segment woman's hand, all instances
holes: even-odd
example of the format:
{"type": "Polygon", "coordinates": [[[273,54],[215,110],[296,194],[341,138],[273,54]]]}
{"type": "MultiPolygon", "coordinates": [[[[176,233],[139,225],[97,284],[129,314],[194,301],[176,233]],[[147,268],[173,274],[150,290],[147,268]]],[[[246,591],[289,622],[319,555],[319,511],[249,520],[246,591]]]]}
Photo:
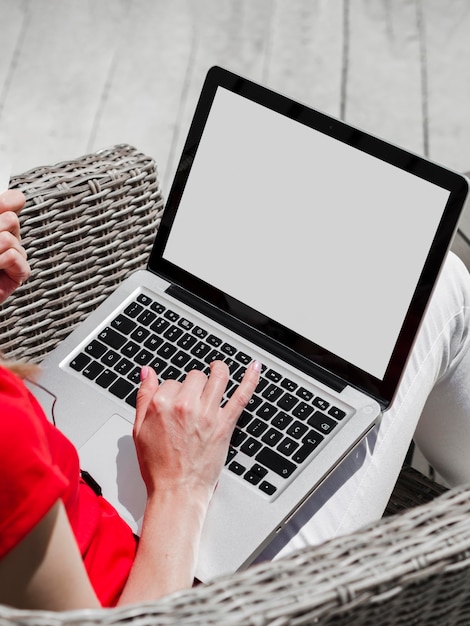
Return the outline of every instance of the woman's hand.
{"type": "Polygon", "coordinates": [[[221,361],[211,363],[211,372],[209,377],[197,370],[189,372],[183,383],[171,380],[159,384],[154,370],[147,368],[143,370],[143,381],[138,395],[134,435],[142,475],[150,495],[156,490],[177,490],[182,487],[187,488],[196,496],[200,494],[209,501],[225,462],[232,433],[238,418],[250,399],[258,383],[261,364],[255,361],[249,366],[241,383],[224,407],[220,407],[229,377],[228,367],[221,361]]]}
{"type": "Polygon", "coordinates": [[[193,582],[200,538],[210,500],[225,462],[234,426],[257,386],[261,367],[256,360],[248,367],[240,384],[224,407],[220,406],[229,376],[228,367],[222,362],[216,361],[212,363],[210,377],[197,370],[188,373],[183,383],[171,380],[159,384],[154,370],[147,367],[142,369],[142,383],[138,394],[134,438],[142,475],[147,487],[148,497],[136,559],[119,603],[138,602],[155,598],[190,586],[193,582]]]}
{"type": "Polygon", "coordinates": [[[27,259],[26,252],[20,242],[20,228],[18,214],[23,207],[25,202],[25,198],[22,192],[15,190],[8,190],[0,195],[0,303],[6,300],[8,296],[30,276],[30,269],[27,259]]]}

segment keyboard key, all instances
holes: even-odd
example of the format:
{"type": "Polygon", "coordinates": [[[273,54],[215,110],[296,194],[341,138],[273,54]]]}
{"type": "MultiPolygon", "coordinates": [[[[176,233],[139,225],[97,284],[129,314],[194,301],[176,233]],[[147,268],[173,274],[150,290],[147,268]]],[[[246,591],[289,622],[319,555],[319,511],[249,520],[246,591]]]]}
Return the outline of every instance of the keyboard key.
{"type": "Polygon", "coordinates": [[[299,443],[289,437],[285,437],[277,447],[277,450],[286,456],[290,456],[295,450],[295,449],[299,447],[299,443]]]}
{"type": "Polygon", "coordinates": [[[296,465],[292,462],[276,452],[264,446],[256,456],[256,460],[261,464],[270,469],[283,478],[289,477],[296,469],[296,465]]]}
{"type": "Polygon", "coordinates": [[[108,350],[102,358],[101,360],[106,367],[111,367],[118,362],[121,358],[120,354],[116,352],[113,350],[108,350]]]}
{"type": "Polygon", "coordinates": [[[140,346],[136,343],[132,341],[128,341],[123,347],[121,350],[122,354],[129,358],[133,358],[137,353],[140,349],[140,346]]]}
{"type": "Polygon", "coordinates": [[[96,383],[100,386],[104,388],[109,387],[110,384],[118,377],[115,373],[108,369],[104,369],[102,373],[96,378],[96,383]]]}
{"type": "Polygon", "coordinates": [[[273,447],[283,438],[283,434],[279,431],[273,428],[271,428],[263,435],[262,440],[264,442],[268,445],[272,447],[273,447]]]}
{"type": "Polygon", "coordinates": [[[159,376],[166,367],[167,365],[167,360],[163,358],[159,357],[157,357],[151,361],[149,365],[150,365],[159,376]]]}
{"type": "Polygon", "coordinates": [[[137,326],[137,327],[131,334],[131,339],[139,343],[143,343],[145,340],[150,334],[150,330],[141,326],[137,326]]]}
{"type": "Polygon", "coordinates": [[[244,466],[239,463],[235,461],[233,461],[233,462],[229,464],[228,469],[237,475],[243,475],[246,469],[244,466]]]}
{"type": "Polygon", "coordinates": [[[175,325],[171,325],[163,334],[164,338],[171,342],[175,342],[176,341],[181,337],[184,331],[180,328],[175,325]]]}
{"type": "Polygon", "coordinates": [[[150,307],[151,310],[160,315],[165,312],[165,307],[161,304],[157,302],[153,301],[150,307]]]}
{"type": "Polygon", "coordinates": [[[224,354],[218,350],[212,350],[204,359],[207,364],[209,364],[216,360],[224,360],[224,354]]]}
{"type": "Polygon", "coordinates": [[[186,365],[190,358],[190,355],[182,351],[178,351],[171,359],[171,363],[177,367],[183,369],[185,365],[186,365]]]}
{"type": "Polygon", "coordinates": [[[314,409],[309,405],[304,402],[300,402],[294,409],[292,412],[294,416],[300,419],[304,420],[313,413],[314,409]]]}
{"type": "Polygon", "coordinates": [[[175,312],[171,310],[167,309],[164,313],[164,317],[168,319],[173,322],[175,322],[179,319],[180,315],[175,312]]]}
{"type": "Polygon", "coordinates": [[[211,334],[206,338],[206,342],[210,344],[210,345],[214,347],[218,347],[221,346],[222,342],[222,340],[218,337],[212,334],[211,334]]]}
{"type": "Polygon", "coordinates": [[[110,327],[107,327],[99,333],[98,338],[101,342],[110,347],[117,349],[121,348],[127,341],[126,337],[110,327]]]}
{"type": "Polygon", "coordinates": [[[187,365],[185,369],[187,373],[188,372],[192,370],[198,370],[203,371],[206,369],[206,365],[200,361],[196,359],[192,359],[187,365]]]}
{"type": "Polygon", "coordinates": [[[238,428],[235,428],[230,441],[231,445],[236,448],[240,446],[245,440],[247,438],[247,434],[242,431],[238,428]]]}
{"type": "Polygon", "coordinates": [[[151,330],[159,334],[162,334],[170,325],[170,321],[166,320],[161,317],[159,317],[150,326],[151,330]]]}
{"type": "Polygon", "coordinates": [[[161,375],[163,379],[167,380],[169,379],[173,380],[177,380],[181,377],[183,372],[178,368],[172,365],[170,365],[163,371],[161,375]]]}
{"type": "Polygon", "coordinates": [[[280,411],[274,418],[271,422],[273,426],[282,430],[284,429],[292,422],[293,418],[284,412],[280,411]]]}
{"type": "Polygon", "coordinates": [[[258,437],[263,433],[264,433],[268,426],[266,422],[256,418],[250,422],[249,426],[247,426],[246,431],[253,436],[258,437]]]}
{"type": "Polygon", "coordinates": [[[326,416],[320,411],[316,411],[312,417],[308,419],[308,424],[312,426],[320,432],[328,434],[337,426],[337,422],[334,420],[326,416]]]}
{"type": "Polygon", "coordinates": [[[178,321],[178,325],[182,327],[185,330],[189,330],[193,327],[193,323],[190,321],[184,318],[180,318],[178,321]]]}
{"type": "Polygon", "coordinates": [[[132,369],[133,365],[131,361],[125,358],[122,358],[117,364],[114,368],[117,373],[121,375],[125,375],[129,373],[132,369]]]}
{"type": "Polygon", "coordinates": [[[91,380],[93,380],[104,370],[104,366],[94,361],[93,361],[87,365],[82,371],[83,375],[87,378],[91,380]]]}
{"type": "Polygon", "coordinates": [[[152,351],[153,351],[157,350],[159,346],[163,343],[163,339],[159,336],[152,333],[145,341],[143,346],[152,351]]]}
{"type": "Polygon", "coordinates": [[[342,420],[346,415],[346,412],[334,406],[333,406],[328,410],[328,414],[338,420],[342,420]]]}
{"type": "Polygon", "coordinates": [[[136,408],[137,401],[137,397],[138,389],[134,389],[129,396],[125,399],[126,403],[133,407],[134,408],[136,408]]]}
{"type": "Polygon", "coordinates": [[[137,364],[142,366],[147,365],[151,362],[154,357],[154,355],[151,351],[144,349],[143,349],[139,351],[139,352],[135,357],[135,361],[137,364]]]}
{"type": "Polygon", "coordinates": [[[153,301],[153,299],[145,294],[142,293],[137,296],[136,300],[140,303],[145,306],[150,306],[153,301]]]}
{"type": "Polygon", "coordinates": [[[270,402],[275,402],[281,396],[283,392],[282,389],[277,386],[273,384],[270,384],[261,394],[264,398],[270,402]]]}
{"type": "Polygon", "coordinates": [[[263,481],[259,486],[259,489],[263,492],[268,495],[273,495],[275,492],[277,488],[273,485],[267,481],[263,481]]]}
{"type": "Polygon", "coordinates": [[[236,360],[238,360],[241,364],[245,365],[249,365],[251,363],[252,359],[250,356],[240,351],[235,356],[236,360]]]}
{"type": "Polygon", "coordinates": [[[170,359],[177,350],[177,347],[169,343],[165,342],[157,351],[157,354],[168,361],[170,360],[170,359]]]}
{"type": "Polygon", "coordinates": [[[277,372],[271,369],[268,369],[265,374],[265,377],[269,380],[273,382],[277,383],[281,380],[282,376],[277,372]]]}
{"type": "Polygon", "coordinates": [[[254,456],[262,446],[261,442],[258,441],[250,437],[247,441],[245,441],[241,447],[241,451],[247,455],[250,456],[254,456]]]}
{"type": "Polygon", "coordinates": [[[124,309],[124,313],[128,316],[132,318],[136,318],[143,310],[143,306],[136,302],[132,302],[124,309]]]}
{"type": "Polygon", "coordinates": [[[208,334],[207,331],[202,328],[198,326],[196,326],[192,329],[192,333],[197,337],[201,339],[205,338],[207,335],[208,334]]]}
{"type": "Polygon", "coordinates": [[[69,365],[73,369],[77,371],[81,371],[90,361],[91,360],[90,356],[89,356],[84,353],[80,353],[73,358],[69,365]]]}
{"type": "Polygon", "coordinates": [[[197,342],[197,338],[188,333],[186,333],[177,341],[177,345],[183,349],[188,350],[193,347],[196,342],[197,342]]]}
{"type": "Polygon", "coordinates": [[[231,345],[227,343],[224,343],[221,347],[221,351],[228,355],[229,356],[233,356],[235,355],[237,351],[236,348],[231,345]]]}
{"type": "Polygon", "coordinates": [[[269,420],[276,414],[277,410],[273,405],[268,403],[263,403],[256,411],[256,415],[267,421],[269,420]]]}
{"type": "Polygon", "coordinates": [[[294,396],[291,394],[286,392],[278,401],[277,404],[279,407],[286,411],[288,411],[292,410],[294,406],[298,403],[298,399],[294,396]]]}
{"type": "Polygon", "coordinates": [[[329,403],[320,397],[318,396],[313,399],[312,404],[323,411],[327,410],[329,406],[329,403]]]}
{"type": "Polygon", "coordinates": [[[91,343],[86,346],[85,351],[86,353],[95,358],[98,359],[106,352],[108,348],[104,344],[94,339],[91,343]]]}
{"type": "Polygon", "coordinates": [[[122,378],[118,378],[109,388],[109,391],[118,398],[123,399],[130,394],[134,387],[130,382],[122,378]]]}
{"type": "Polygon", "coordinates": [[[301,387],[296,391],[296,395],[303,400],[308,402],[312,399],[314,394],[310,391],[302,387],[301,387]]]}
{"type": "Polygon", "coordinates": [[[118,330],[122,333],[127,335],[133,331],[136,326],[136,322],[129,318],[121,314],[120,314],[111,322],[111,326],[118,330]]]}
{"type": "Polygon", "coordinates": [[[323,437],[315,432],[312,431],[312,434],[310,434],[303,439],[303,443],[301,447],[296,450],[292,456],[292,459],[294,462],[299,464],[305,461],[307,458],[323,440],[323,437]]]}
{"type": "Polygon", "coordinates": [[[210,347],[206,344],[202,342],[198,342],[191,351],[191,353],[199,359],[204,359],[204,358],[210,350],[210,347]]]}
{"type": "Polygon", "coordinates": [[[148,326],[156,319],[157,315],[157,314],[150,310],[145,310],[140,314],[139,314],[137,318],[138,322],[144,325],[144,326],[148,326]]]}
{"type": "Polygon", "coordinates": [[[280,385],[285,389],[290,392],[294,392],[296,389],[298,385],[294,382],[289,379],[285,378],[281,381],[280,385]]]}
{"type": "Polygon", "coordinates": [[[295,439],[299,439],[307,433],[308,429],[307,425],[296,420],[293,424],[291,424],[287,430],[287,434],[295,438],[295,439]]]}

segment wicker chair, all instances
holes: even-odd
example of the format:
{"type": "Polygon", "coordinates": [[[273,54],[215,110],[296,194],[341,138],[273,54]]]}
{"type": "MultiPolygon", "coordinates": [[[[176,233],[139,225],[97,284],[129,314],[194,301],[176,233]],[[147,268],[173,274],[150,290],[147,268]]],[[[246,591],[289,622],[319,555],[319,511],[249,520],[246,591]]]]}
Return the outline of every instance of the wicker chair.
{"type": "MultiPolygon", "coordinates": [[[[255,566],[244,572],[149,603],[122,608],[55,613],[36,611],[20,611],[0,605],[0,626],[20,624],[29,626],[130,624],[134,626],[163,625],[299,625],[309,624],[362,625],[439,625],[470,624],[470,487],[447,491],[412,469],[404,468],[383,519],[358,532],[301,551],[285,559],[255,566]]],[[[23,240],[29,252],[33,275],[0,313],[0,330],[4,352],[12,358],[40,361],[88,312],[95,308],[127,273],[145,264],[163,204],[153,160],[129,146],[123,145],[51,167],[37,169],[12,179],[12,186],[23,189],[28,203],[22,214],[23,240]]]]}

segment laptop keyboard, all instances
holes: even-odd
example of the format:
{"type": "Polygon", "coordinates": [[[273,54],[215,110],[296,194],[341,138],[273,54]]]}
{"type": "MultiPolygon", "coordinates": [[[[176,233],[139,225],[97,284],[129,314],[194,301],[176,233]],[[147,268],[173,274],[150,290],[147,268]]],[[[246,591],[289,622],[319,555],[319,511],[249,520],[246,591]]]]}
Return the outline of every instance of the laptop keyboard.
{"type": "MultiPolygon", "coordinates": [[[[142,293],[131,302],[77,354],[69,362],[70,367],[129,405],[135,407],[142,366],[147,365],[155,369],[160,378],[181,380],[194,368],[209,373],[209,364],[216,359],[225,361],[230,371],[230,379],[223,402],[227,401],[241,380],[248,364],[253,360],[251,356],[142,293]]],[[[276,371],[263,366],[259,384],[249,404],[240,417],[232,437],[226,464],[228,470],[268,496],[276,494],[287,484],[294,473],[347,415],[345,410],[334,405],[325,397],[316,394],[276,371]]]]}

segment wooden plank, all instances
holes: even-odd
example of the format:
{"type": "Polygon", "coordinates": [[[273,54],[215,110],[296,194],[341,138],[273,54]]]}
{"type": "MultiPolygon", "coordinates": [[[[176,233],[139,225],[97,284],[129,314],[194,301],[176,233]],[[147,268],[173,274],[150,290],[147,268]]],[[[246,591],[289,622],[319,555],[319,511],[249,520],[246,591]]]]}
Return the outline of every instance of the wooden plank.
{"type": "MultiPolygon", "coordinates": [[[[430,156],[439,162],[458,171],[468,172],[470,168],[470,83],[468,79],[470,51],[470,5],[467,0],[448,0],[444,3],[437,0],[427,0],[422,3],[426,46],[426,54],[428,73],[428,99],[430,138],[430,156]]],[[[470,239],[470,208],[463,216],[460,226],[467,239],[470,239]]]]}
{"type": "Polygon", "coordinates": [[[8,171],[12,151],[10,135],[2,114],[9,91],[12,78],[15,72],[18,50],[22,39],[22,35],[27,23],[25,8],[25,3],[14,0],[1,0],[0,5],[0,10],[2,17],[3,28],[0,61],[0,167],[8,171]]]}
{"type": "Polygon", "coordinates": [[[271,21],[269,46],[262,79],[269,87],[336,117],[340,116],[342,62],[343,54],[343,0],[291,0],[287,2],[277,0],[271,21]]]}
{"type": "Polygon", "coordinates": [[[199,0],[191,5],[193,26],[193,49],[181,93],[175,132],[170,152],[166,175],[166,181],[172,179],[205,75],[211,66],[219,65],[255,80],[261,80],[269,28],[271,9],[271,0],[199,0]]]}
{"type": "Polygon", "coordinates": [[[125,27],[121,31],[113,68],[108,79],[108,87],[102,101],[89,148],[94,149],[120,142],[130,143],[156,159],[160,172],[165,173],[178,115],[179,102],[193,51],[193,10],[188,0],[136,0],[128,3],[125,27]]]}
{"type": "Polygon", "coordinates": [[[25,5],[27,23],[10,86],[3,108],[3,123],[8,127],[14,149],[12,153],[12,172],[19,172],[36,165],[68,158],[81,154],[86,150],[87,141],[101,94],[114,53],[114,41],[116,29],[121,20],[124,4],[110,0],[102,0],[98,3],[88,0],[36,0],[25,5]]]}
{"type": "Polygon", "coordinates": [[[345,20],[346,36],[349,40],[345,62],[345,105],[344,114],[347,121],[387,140],[419,153],[425,153],[425,135],[423,121],[421,35],[418,18],[418,0],[396,0],[384,2],[369,2],[365,0],[345,0],[347,14],[345,20]]]}

